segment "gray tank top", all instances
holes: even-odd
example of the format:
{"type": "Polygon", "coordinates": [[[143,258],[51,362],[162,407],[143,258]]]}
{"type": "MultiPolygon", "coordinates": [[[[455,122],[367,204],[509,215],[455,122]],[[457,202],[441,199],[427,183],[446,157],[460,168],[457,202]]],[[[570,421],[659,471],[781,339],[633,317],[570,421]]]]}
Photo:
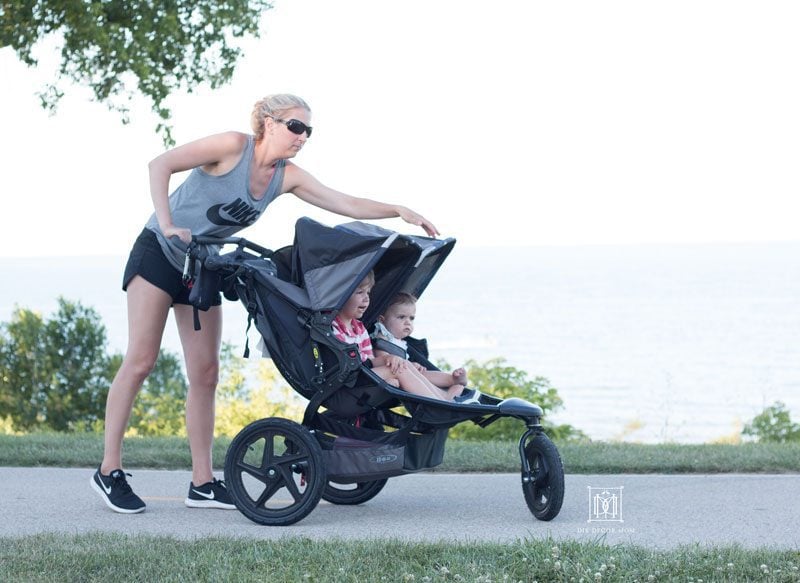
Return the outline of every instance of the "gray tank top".
{"type": "MultiPolygon", "coordinates": [[[[249,190],[250,169],[254,151],[254,137],[250,135],[243,153],[236,166],[224,175],[213,176],[198,168],[193,169],[184,182],[175,189],[168,199],[173,225],[191,229],[193,235],[227,237],[254,223],[270,203],[281,194],[286,160],[279,160],[265,192],[257,199],[249,190]]],[[[165,238],[154,212],[145,226],[155,233],[162,249],[172,265],[182,271],[186,251],[165,238]]]]}

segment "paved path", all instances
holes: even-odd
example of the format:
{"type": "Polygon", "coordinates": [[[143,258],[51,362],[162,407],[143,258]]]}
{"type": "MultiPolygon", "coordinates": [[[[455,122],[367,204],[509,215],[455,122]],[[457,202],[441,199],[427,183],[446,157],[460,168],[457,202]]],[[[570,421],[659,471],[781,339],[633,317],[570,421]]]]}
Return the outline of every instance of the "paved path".
{"type": "Polygon", "coordinates": [[[419,474],[392,478],[376,498],[360,506],[336,506],[323,501],[306,519],[290,527],[265,527],[254,524],[237,511],[187,509],[182,505],[191,475],[184,471],[133,470],[131,483],[148,505],[146,513],[122,516],[109,510],[89,485],[92,469],[0,468],[0,536],[18,536],[46,532],[80,533],[98,531],[175,536],[181,538],[228,536],[267,539],[295,536],[324,539],[395,538],[414,540],[476,540],[506,542],[524,538],[551,537],[592,541],[603,537],[608,544],[627,542],[661,549],[694,543],[719,544],[738,543],[746,547],[770,546],[800,550],[800,475],[567,475],[565,503],[559,516],[550,523],[535,520],[525,505],[518,474],[419,474]],[[610,494],[621,494],[621,522],[587,522],[592,516],[591,496],[597,492],[592,488],[606,488],[610,494]]]}

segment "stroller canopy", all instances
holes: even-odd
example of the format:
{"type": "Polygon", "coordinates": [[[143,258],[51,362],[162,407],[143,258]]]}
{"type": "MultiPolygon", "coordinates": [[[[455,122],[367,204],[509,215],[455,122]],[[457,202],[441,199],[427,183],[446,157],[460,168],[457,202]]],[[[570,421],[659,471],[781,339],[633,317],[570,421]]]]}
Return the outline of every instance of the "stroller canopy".
{"type": "Polygon", "coordinates": [[[291,259],[292,278],[295,284],[303,287],[308,295],[310,308],[316,311],[338,311],[371,270],[375,270],[376,282],[369,311],[364,316],[365,323],[371,324],[396,292],[405,291],[417,297],[421,295],[455,244],[454,238],[440,240],[426,237],[400,234],[374,225],[361,222],[353,222],[330,228],[304,216],[297,221],[291,259]]]}

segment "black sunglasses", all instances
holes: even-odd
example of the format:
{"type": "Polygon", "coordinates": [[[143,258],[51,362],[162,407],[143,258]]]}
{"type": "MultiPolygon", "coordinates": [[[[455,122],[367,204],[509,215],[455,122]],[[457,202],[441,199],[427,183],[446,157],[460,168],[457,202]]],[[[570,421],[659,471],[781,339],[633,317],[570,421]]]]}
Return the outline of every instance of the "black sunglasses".
{"type": "Polygon", "coordinates": [[[308,138],[310,138],[313,128],[296,119],[285,120],[269,115],[266,116],[271,118],[276,122],[285,124],[288,130],[296,135],[300,135],[305,132],[308,138]]]}

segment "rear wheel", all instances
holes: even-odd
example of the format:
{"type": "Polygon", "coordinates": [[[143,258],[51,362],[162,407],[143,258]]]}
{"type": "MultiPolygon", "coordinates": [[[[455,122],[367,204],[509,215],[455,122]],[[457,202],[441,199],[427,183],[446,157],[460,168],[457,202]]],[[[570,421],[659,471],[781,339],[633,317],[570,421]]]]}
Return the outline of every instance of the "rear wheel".
{"type": "Polygon", "coordinates": [[[334,504],[345,505],[357,505],[365,502],[375,497],[383,488],[387,484],[388,479],[375,480],[377,481],[360,482],[353,484],[342,484],[332,481],[328,482],[322,494],[323,499],[334,504]]]}
{"type": "Polygon", "coordinates": [[[308,515],[319,502],[326,480],[322,451],[317,439],[304,427],[287,419],[270,418],[257,421],[244,428],[232,441],[226,456],[225,469],[225,482],[236,506],[243,514],[256,523],[276,526],[293,524],[308,515]]]}
{"type": "Polygon", "coordinates": [[[525,476],[523,471],[523,491],[526,502],[530,510],[537,519],[547,521],[551,520],[557,516],[561,509],[564,493],[564,472],[562,462],[556,447],[545,434],[540,434],[534,436],[525,448],[525,455],[531,470],[530,480],[525,481],[525,476]]]}

